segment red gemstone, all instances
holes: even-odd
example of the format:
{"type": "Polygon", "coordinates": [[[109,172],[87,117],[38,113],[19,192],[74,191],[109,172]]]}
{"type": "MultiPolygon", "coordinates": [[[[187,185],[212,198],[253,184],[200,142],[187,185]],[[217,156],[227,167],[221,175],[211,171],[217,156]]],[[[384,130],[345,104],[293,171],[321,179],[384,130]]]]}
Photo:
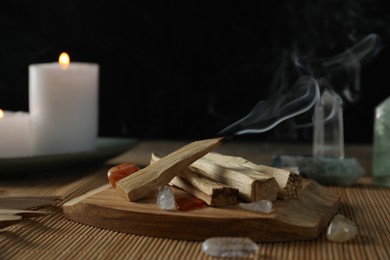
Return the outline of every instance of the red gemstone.
{"type": "Polygon", "coordinates": [[[203,200],[193,197],[183,197],[181,198],[176,198],[175,200],[177,205],[177,209],[183,211],[185,211],[195,209],[202,208],[206,206],[206,204],[203,200]]]}
{"type": "Polygon", "coordinates": [[[137,171],[140,170],[140,167],[132,163],[124,163],[110,168],[107,174],[109,181],[114,189],[116,186],[116,181],[128,176],[137,171]]]}

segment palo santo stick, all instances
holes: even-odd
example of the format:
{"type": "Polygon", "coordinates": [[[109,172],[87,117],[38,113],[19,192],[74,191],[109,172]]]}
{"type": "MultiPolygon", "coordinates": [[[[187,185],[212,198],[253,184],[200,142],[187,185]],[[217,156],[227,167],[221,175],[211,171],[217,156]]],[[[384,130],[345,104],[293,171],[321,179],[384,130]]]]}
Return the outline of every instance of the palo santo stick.
{"type": "Polygon", "coordinates": [[[0,214],[0,229],[4,228],[11,225],[21,222],[23,220],[22,216],[12,215],[7,215],[9,214],[3,215],[0,214]]]}
{"type": "MultiPolygon", "coordinates": [[[[218,164],[223,166],[240,170],[247,168],[251,169],[270,176],[274,177],[278,184],[280,189],[278,196],[281,199],[292,199],[297,198],[299,194],[302,189],[302,176],[287,170],[264,165],[259,165],[249,161],[241,157],[230,156],[217,153],[209,153],[204,157],[213,161],[218,164]]],[[[257,176],[252,174],[253,178],[257,176]]]]}
{"type": "Polygon", "coordinates": [[[160,160],[116,182],[116,190],[123,196],[130,201],[135,201],[145,197],[155,192],[160,188],[168,184],[179,172],[187,167],[195,161],[220,145],[228,139],[221,137],[217,138],[202,140],[193,142],[169,154],[160,160]]]}
{"type": "MultiPolygon", "coordinates": [[[[233,188],[200,175],[195,173],[189,168],[187,167],[171,180],[170,183],[172,185],[180,188],[190,193],[196,197],[203,200],[210,206],[218,207],[221,206],[233,205],[238,204],[238,189],[233,188]]],[[[162,158],[152,152],[151,163],[154,163],[162,158]]]]}
{"type": "Polygon", "coordinates": [[[278,183],[280,188],[278,195],[279,199],[293,199],[297,198],[300,193],[302,189],[302,176],[287,170],[286,169],[276,168],[264,165],[256,165],[248,165],[250,168],[268,175],[274,177],[278,183]]]}
{"type": "Polygon", "coordinates": [[[0,208],[0,215],[18,215],[27,218],[32,218],[37,217],[46,216],[50,214],[51,213],[46,211],[28,210],[9,209],[4,208],[0,208]]]}
{"type": "Polygon", "coordinates": [[[0,196],[0,208],[27,209],[32,209],[39,208],[41,207],[50,205],[60,200],[60,196],[29,196],[25,195],[27,196],[0,196]]]}
{"type": "Polygon", "coordinates": [[[260,174],[256,175],[256,178],[252,177],[250,173],[258,173],[251,169],[247,168],[243,171],[222,166],[207,158],[203,157],[193,163],[190,168],[195,172],[230,186],[239,190],[239,196],[248,201],[268,200],[275,201],[279,190],[279,186],[274,178],[264,174],[260,174]]]}

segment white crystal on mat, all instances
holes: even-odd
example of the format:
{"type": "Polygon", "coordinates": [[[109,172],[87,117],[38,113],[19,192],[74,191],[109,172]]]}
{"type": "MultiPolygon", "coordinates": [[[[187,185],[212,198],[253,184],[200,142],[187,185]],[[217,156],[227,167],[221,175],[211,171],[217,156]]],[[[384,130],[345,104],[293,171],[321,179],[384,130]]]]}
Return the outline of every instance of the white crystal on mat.
{"type": "Polygon", "coordinates": [[[328,240],[335,242],[344,242],[352,239],[357,236],[358,232],[358,229],[355,223],[341,214],[337,214],[332,220],[328,227],[326,235],[327,235],[328,240]]]}
{"type": "Polygon", "coordinates": [[[207,254],[211,256],[222,257],[243,257],[248,255],[255,254],[260,247],[249,238],[243,237],[212,237],[214,238],[209,238],[205,240],[202,244],[202,251],[207,254]]]}
{"type": "Polygon", "coordinates": [[[156,202],[159,207],[164,210],[172,210],[176,209],[176,204],[174,194],[170,187],[169,186],[165,186],[160,188],[157,194],[157,202],[156,202]]]}
{"type": "Polygon", "coordinates": [[[272,201],[268,200],[259,200],[259,201],[248,203],[239,203],[239,206],[244,209],[257,212],[266,213],[270,213],[272,210],[273,205],[272,201]]]}

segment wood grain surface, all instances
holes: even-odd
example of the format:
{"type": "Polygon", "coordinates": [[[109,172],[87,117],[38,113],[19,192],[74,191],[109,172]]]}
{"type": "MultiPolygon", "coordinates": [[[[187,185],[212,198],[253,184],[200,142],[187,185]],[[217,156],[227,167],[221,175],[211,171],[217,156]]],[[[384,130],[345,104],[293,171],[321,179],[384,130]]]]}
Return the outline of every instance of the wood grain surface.
{"type": "MultiPolygon", "coordinates": [[[[258,242],[290,241],[315,240],[325,228],[338,209],[340,202],[340,195],[314,182],[305,179],[303,191],[298,198],[286,201],[279,200],[275,201],[273,211],[269,214],[253,212],[242,209],[238,206],[214,207],[208,207],[187,211],[164,211],[156,205],[154,196],[135,202],[130,202],[120,196],[118,192],[109,185],[105,185],[89,192],[68,202],[63,205],[63,213],[68,219],[88,225],[119,232],[156,237],[190,240],[200,241],[210,237],[221,236],[242,236],[249,237],[258,242]]],[[[174,190],[176,197],[185,197],[191,195],[181,190],[174,190]]]]}

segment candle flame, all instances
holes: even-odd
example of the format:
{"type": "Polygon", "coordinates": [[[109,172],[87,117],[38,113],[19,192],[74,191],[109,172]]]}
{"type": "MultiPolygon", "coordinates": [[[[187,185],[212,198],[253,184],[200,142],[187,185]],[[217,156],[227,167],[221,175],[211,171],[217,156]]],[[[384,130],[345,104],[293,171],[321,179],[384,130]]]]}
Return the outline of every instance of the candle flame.
{"type": "Polygon", "coordinates": [[[69,55],[65,52],[62,52],[59,57],[59,63],[62,69],[66,70],[68,67],[70,63],[70,59],[69,55]]]}
{"type": "Polygon", "coordinates": [[[1,108],[0,111],[0,119],[4,117],[4,112],[1,108]]]}

